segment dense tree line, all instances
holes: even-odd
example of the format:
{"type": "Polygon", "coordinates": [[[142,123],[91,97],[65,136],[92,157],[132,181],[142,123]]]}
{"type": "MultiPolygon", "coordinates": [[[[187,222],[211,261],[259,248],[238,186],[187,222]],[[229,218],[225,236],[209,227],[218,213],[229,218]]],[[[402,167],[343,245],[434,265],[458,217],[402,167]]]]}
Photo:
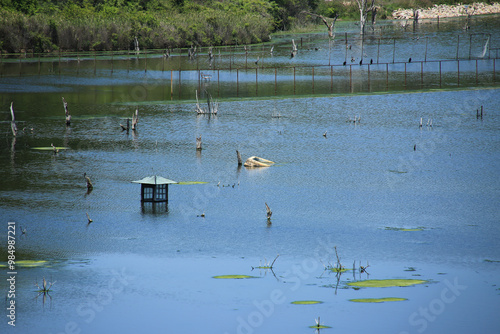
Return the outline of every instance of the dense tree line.
{"type": "MultiPolygon", "coordinates": [[[[267,41],[272,32],[289,30],[308,23],[313,23],[318,19],[303,13],[312,12],[331,17],[338,15],[342,18],[357,19],[359,14],[355,1],[294,0],[48,0],[0,0],[0,50],[11,52],[29,51],[38,52],[48,52],[56,50],[80,50],[84,51],[119,50],[133,49],[136,36],[141,48],[156,49],[194,46],[249,44],[267,41]]],[[[401,3],[403,7],[412,5],[421,6],[427,3],[447,2],[451,1],[409,0],[376,1],[385,4],[387,11],[401,3]]]]}

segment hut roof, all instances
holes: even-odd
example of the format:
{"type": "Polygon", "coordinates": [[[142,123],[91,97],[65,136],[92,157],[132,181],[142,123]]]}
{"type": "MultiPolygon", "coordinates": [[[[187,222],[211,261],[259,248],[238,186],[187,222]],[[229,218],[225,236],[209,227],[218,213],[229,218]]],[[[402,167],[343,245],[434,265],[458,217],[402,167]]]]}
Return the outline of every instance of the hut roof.
{"type": "Polygon", "coordinates": [[[153,175],[155,176],[152,176],[146,177],[140,180],[135,181],[131,181],[134,183],[147,184],[177,184],[178,182],[159,176],[153,175]]]}

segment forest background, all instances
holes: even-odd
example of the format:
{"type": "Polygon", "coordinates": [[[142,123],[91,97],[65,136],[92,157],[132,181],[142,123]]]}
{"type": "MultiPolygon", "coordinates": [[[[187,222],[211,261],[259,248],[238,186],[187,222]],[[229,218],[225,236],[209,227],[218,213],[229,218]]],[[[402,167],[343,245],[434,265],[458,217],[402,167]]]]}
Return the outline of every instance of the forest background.
{"type": "MultiPolygon", "coordinates": [[[[24,52],[87,51],[133,50],[136,36],[141,48],[152,49],[169,49],[181,47],[200,46],[243,45],[269,41],[272,33],[314,30],[321,21],[319,17],[309,13],[331,18],[337,16],[339,20],[359,20],[360,13],[357,1],[335,0],[327,1],[321,0],[64,0],[0,0],[0,51],[9,53],[24,52]]],[[[468,4],[474,1],[424,0],[376,0],[377,9],[377,19],[391,19],[391,12],[399,8],[426,8],[438,4],[468,4]]]]}

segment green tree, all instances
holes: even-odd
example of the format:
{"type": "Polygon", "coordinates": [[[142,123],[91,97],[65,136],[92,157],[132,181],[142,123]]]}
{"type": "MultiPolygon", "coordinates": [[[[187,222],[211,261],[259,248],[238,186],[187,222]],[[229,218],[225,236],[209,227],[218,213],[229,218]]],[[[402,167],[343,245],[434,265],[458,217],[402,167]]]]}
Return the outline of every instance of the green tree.
{"type": "Polygon", "coordinates": [[[30,16],[35,14],[37,12],[38,6],[38,1],[36,0],[17,0],[13,1],[14,8],[18,11],[30,16]]]}

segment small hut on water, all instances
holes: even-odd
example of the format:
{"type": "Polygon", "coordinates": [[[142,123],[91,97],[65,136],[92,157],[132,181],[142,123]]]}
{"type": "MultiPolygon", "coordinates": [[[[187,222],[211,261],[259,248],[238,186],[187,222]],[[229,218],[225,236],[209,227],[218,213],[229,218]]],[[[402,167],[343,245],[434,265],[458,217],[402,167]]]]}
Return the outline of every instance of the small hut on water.
{"type": "Polygon", "coordinates": [[[141,202],[168,202],[168,184],[178,184],[178,182],[159,176],[155,175],[131,182],[136,183],[141,183],[141,202]]]}

